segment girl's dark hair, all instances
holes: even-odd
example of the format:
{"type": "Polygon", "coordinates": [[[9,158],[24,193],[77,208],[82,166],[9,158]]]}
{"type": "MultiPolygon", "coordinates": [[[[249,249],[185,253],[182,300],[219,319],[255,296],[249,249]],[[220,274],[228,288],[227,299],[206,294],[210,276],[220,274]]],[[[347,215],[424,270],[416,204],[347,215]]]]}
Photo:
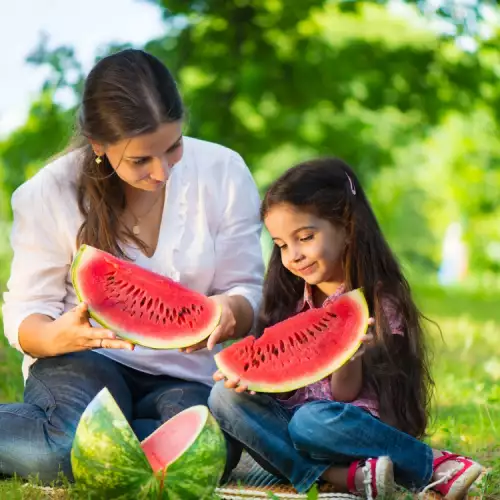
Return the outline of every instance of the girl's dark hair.
{"type": "MultiPolygon", "coordinates": [[[[383,421],[415,437],[423,436],[427,427],[432,381],[421,322],[423,318],[412,298],[409,285],[384,237],[368,200],[353,170],[341,160],[325,158],[305,162],[290,169],[272,184],[265,195],[261,208],[261,218],[265,218],[270,209],[280,204],[289,204],[346,229],[348,243],[344,255],[345,283],[346,291],[362,287],[372,316],[375,320],[375,346],[363,355],[363,367],[364,379],[380,402],[380,416],[383,421]],[[392,333],[382,307],[382,298],[390,300],[402,317],[404,324],[404,336],[392,333]]],[[[257,325],[257,335],[261,334],[265,328],[296,314],[297,303],[304,295],[304,281],[283,267],[279,248],[275,245],[272,251],[264,284],[263,301],[257,325]]]]}
{"type": "Polygon", "coordinates": [[[77,186],[79,208],[85,219],[78,232],[77,245],[85,243],[124,258],[119,242],[128,239],[144,250],[144,243],[130,231],[120,227],[119,218],[125,206],[123,183],[115,173],[106,156],[102,156],[102,162],[97,164],[89,139],[104,145],[112,144],[121,140],[156,131],[161,124],[181,120],[184,114],[182,101],[171,73],[157,58],[141,50],[127,49],[102,58],[91,70],[85,82],[81,106],[77,124],[78,136],[76,147],[82,147],[82,167],[77,186]]]}

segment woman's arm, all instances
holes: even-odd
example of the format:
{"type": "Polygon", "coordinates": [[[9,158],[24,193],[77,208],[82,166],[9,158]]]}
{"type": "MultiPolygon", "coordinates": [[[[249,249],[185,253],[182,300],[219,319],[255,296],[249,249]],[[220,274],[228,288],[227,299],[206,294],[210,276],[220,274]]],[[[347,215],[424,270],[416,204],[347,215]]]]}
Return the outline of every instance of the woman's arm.
{"type": "Polygon", "coordinates": [[[71,192],[62,190],[56,183],[51,173],[42,171],[18,189],[12,198],[13,220],[11,241],[13,250],[11,273],[4,298],[3,310],[5,333],[11,345],[23,353],[38,358],[100,347],[132,349],[132,344],[115,338],[113,333],[103,328],[92,328],[89,322],[86,305],[82,304],[64,314],[64,300],[67,292],[66,285],[67,274],[72,260],[72,251],[70,243],[57,217],[68,210],[72,201],[71,192]]]}
{"type": "Polygon", "coordinates": [[[221,217],[215,241],[215,255],[216,263],[214,280],[212,288],[215,295],[224,294],[230,298],[230,306],[236,321],[233,336],[240,337],[246,335],[253,326],[260,304],[261,299],[264,268],[261,245],[260,199],[256,185],[248,168],[240,156],[232,151],[220,184],[221,217]]]}
{"type": "Polygon", "coordinates": [[[234,333],[234,338],[239,338],[245,336],[250,330],[253,324],[254,316],[254,311],[248,299],[240,295],[234,295],[228,297],[231,309],[235,318],[236,323],[234,333]]]}
{"type": "Polygon", "coordinates": [[[217,344],[226,340],[245,336],[252,329],[261,300],[264,266],[260,241],[261,231],[260,212],[260,200],[256,186],[250,172],[240,156],[231,152],[228,160],[220,172],[220,182],[218,182],[219,218],[216,225],[217,231],[215,238],[215,270],[211,298],[221,304],[222,312],[219,327],[212,333],[208,340],[183,350],[191,352],[206,346],[211,349],[217,344]]]}
{"type": "Polygon", "coordinates": [[[21,351],[35,358],[40,358],[52,356],[54,319],[42,314],[34,313],[25,318],[21,323],[18,330],[18,342],[21,351]]]}
{"type": "Polygon", "coordinates": [[[65,280],[71,261],[71,248],[64,240],[64,234],[57,221],[57,209],[62,210],[63,206],[56,206],[51,200],[58,200],[64,205],[65,198],[52,178],[50,173],[42,171],[17,189],[12,198],[13,220],[11,232],[11,244],[13,251],[10,274],[2,308],[5,334],[11,345],[23,353],[30,353],[36,357],[49,351],[50,339],[45,336],[48,324],[63,313],[63,303],[66,291],[65,280]]]}

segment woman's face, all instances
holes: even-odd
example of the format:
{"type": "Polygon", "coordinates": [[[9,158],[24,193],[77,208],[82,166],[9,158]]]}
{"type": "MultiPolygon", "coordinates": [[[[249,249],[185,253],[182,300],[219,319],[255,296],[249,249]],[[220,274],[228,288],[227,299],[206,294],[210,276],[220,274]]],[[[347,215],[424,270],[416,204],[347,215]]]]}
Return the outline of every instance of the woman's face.
{"type": "Polygon", "coordinates": [[[182,121],[161,124],[156,131],[120,141],[111,145],[103,146],[93,143],[94,152],[99,156],[106,155],[112,167],[124,182],[135,188],[150,191],[154,191],[162,187],[168,179],[172,168],[182,159],[183,149],[182,121]]]}

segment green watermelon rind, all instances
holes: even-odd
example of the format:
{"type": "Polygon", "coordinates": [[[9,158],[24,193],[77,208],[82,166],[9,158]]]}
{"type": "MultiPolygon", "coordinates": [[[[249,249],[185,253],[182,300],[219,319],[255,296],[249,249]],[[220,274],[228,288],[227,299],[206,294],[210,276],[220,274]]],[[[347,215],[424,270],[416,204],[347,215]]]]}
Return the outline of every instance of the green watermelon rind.
{"type": "Polygon", "coordinates": [[[168,466],[164,479],[167,492],[170,500],[200,500],[211,499],[218,486],[224,471],[227,457],[225,439],[220,427],[206,406],[199,405],[199,409],[203,414],[203,424],[202,429],[188,449],[168,466]]]}
{"type": "Polygon", "coordinates": [[[193,500],[212,499],[224,471],[226,460],[226,447],[224,435],[216,421],[205,405],[196,405],[184,411],[197,411],[200,415],[199,433],[193,435],[193,439],[184,452],[162,470],[155,473],[151,467],[138,439],[108,389],[104,388],[95,397],[83,413],[77,428],[71,451],[71,463],[76,484],[75,493],[84,493],[86,498],[138,499],[193,500]]]}
{"type": "MultiPolygon", "coordinates": [[[[177,349],[192,346],[208,338],[215,330],[219,324],[223,310],[219,304],[215,304],[217,313],[213,315],[213,320],[211,324],[202,330],[197,335],[193,335],[191,331],[186,331],[184,336],[171,341],[164,339],[159,341],[153,338],[145,339],[140,333],[134,332],[126,332],[121,327],[114,325],[103,318],[88,304],[88,313],[98,324],[104,328],[114,332],[117,336],[134,344],[153,349],[177,349]]],[[[88,302],[81,291],[78,278],[78,268],[85,254],[92,254],[94,248],[89,245],[82,244],[78,250],[72,262],[70,273],[72,282],[77,298],[79,302],[88,302]]]]}
{"type": "Polygon", "coordinates": [[[156,479],[149,463],[141,448],[140,443],[108,389],[104,388],[100,391],[83,412],[76,430],[70,455],[73,475],[77,484],[77,489],[81,492],[106,492],[106,495],[99,498],[148,498],[149,491],[155,488],[156,479]]]}
{"type": "Polygon", "coordinates": [[[239,383],[247,386],[249,391],[269,393],[281,393],[293,391],[319,381],[335,372],[351,359],[362,344],[362,339],[366,333],[368,328],[369,310],[362,289],[356,289],[343,295],[343,298],[349,297],[350,299],[358,304],[362,317],[359,330],[355,336],[350,348],[346,349],[330,363],[317,370],[314,374],[302,377],[295,377],[287,383],[278,383],[274,382],[262,383],[255,383],[250,378],[246,378],[237,373],[224,363],[224,349],[213,357],[219,370],[226,378],[239,379],[239,383]]]}

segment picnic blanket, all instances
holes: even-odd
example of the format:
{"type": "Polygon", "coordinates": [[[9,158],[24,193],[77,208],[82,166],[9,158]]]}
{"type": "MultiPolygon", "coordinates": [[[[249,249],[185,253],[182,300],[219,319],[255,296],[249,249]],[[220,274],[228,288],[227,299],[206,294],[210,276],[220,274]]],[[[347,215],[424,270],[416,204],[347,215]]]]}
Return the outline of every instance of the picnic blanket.
{"type": "MultiPolygon", "coordinates": [[[[307,494],[300,494],[290,485],[272,475],[260,467],[247,453],[243,453],[242,457],[238,465],[234,470],[227,483],[217,489],[217,494],[222,500],[281,499],[285,500],[308,499],[307,494]]],[[[317,500],[330,500],[334,499],[343,500],[360,500],[360,497],[350,494],[336,491],[332,486],[324,484],[318,488],[317,500]]],[[[424,496],[426,500],[437,500],[442,498],[438,493],[430,492],[424,496]]],[[[408,493],[401,492],[401,494],[396,493],[395,498],[408,499],[408,493]]]]}

